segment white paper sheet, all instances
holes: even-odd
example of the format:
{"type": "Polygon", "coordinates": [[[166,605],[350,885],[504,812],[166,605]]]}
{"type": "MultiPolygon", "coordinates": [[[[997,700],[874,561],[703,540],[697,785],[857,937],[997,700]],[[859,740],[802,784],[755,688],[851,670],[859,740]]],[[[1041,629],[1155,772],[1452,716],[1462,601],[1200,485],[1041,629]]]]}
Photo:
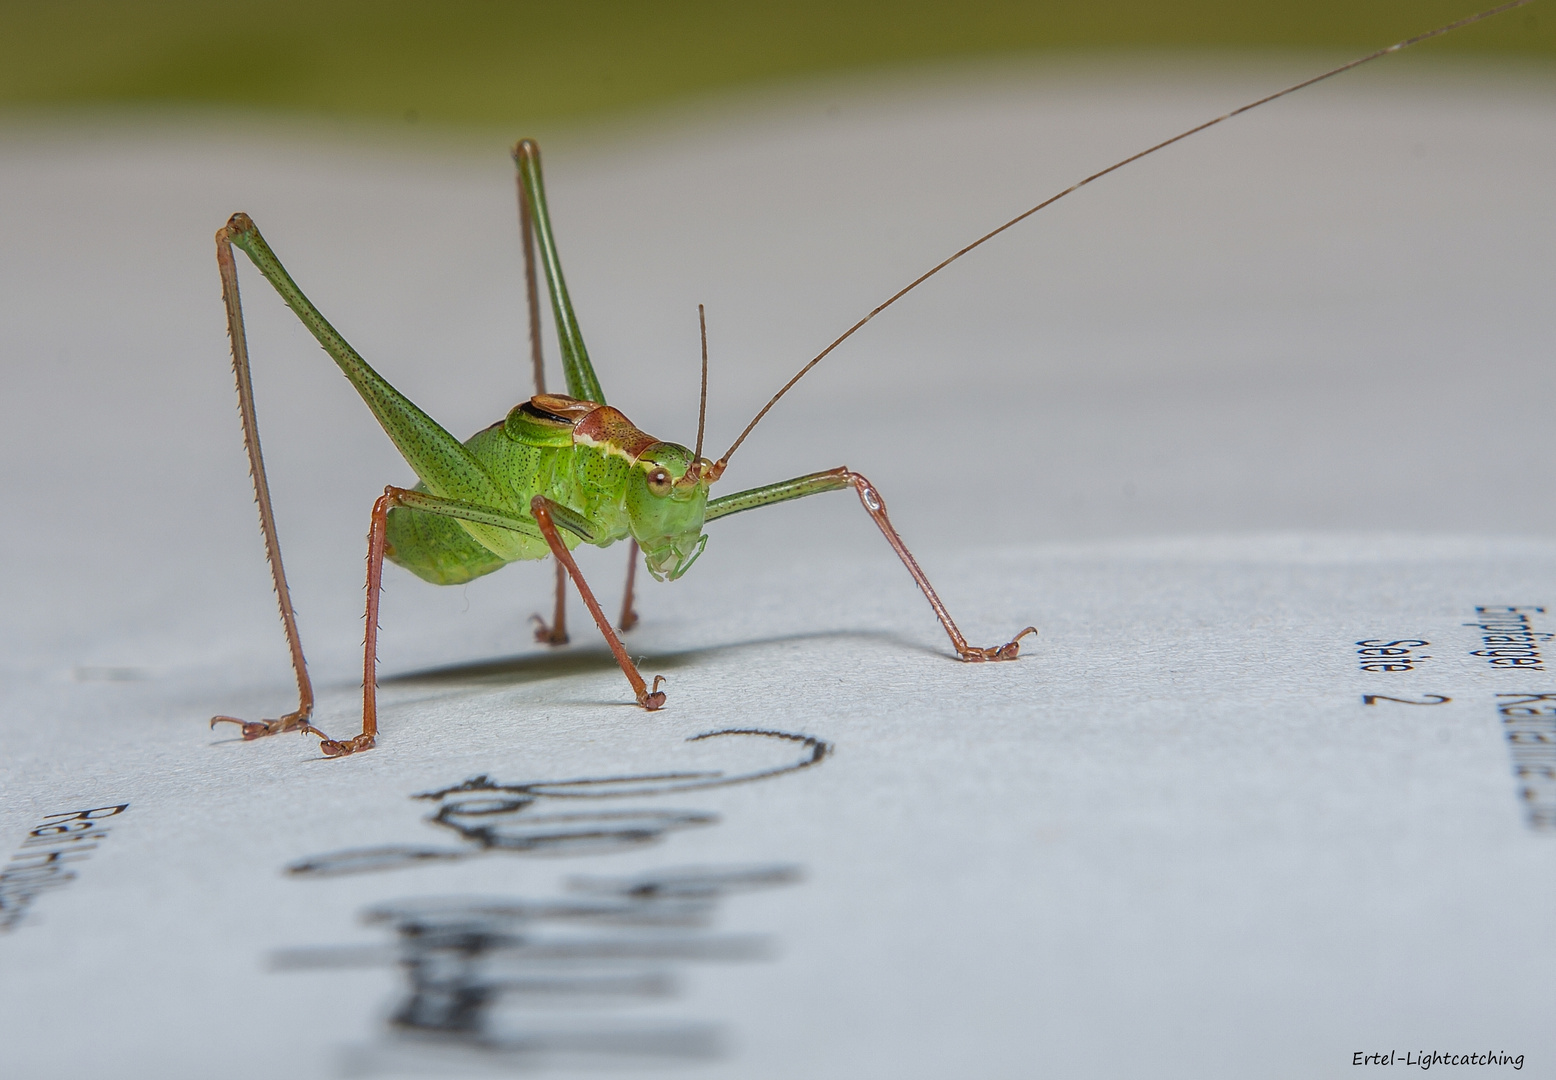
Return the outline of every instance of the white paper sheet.
{"type": "MultiPolygon", "coordinates": [[[[850,494],[722,520],[688,578],[645,588],[629,647],[669,683],[666,710],[643,714],[574,602],[574,645],[554,653],[532,644],[524,618],[548,605],[549,568],[525,567],[441,591],[391,570],[383,614],[382,737],[373,753],[332,762],[295,736],[247,744],[204,726],[212,712],[275,716],[291,690],[240,452],[210,235],[234,209],[252,213],[302,286],[382,372],[459,435],[488,424],[528,393],[512,185],[500,133],[281,131],[218,117],[15,118],[0,134],[0,432],[7,468],[0,842],[0,1072],[9,1077],[313,1077],[590,1071],[719,1077],[1354,1076],[1354,1054],[1506,1054],[1478,1072],[1549,1073],[1556,722],[1556,521],[1543,440],[1550,416],[1556,111],[1547,76],[1405,62],[1261,111],[1093,187],[977,253],[870,326],[776,410],[730,467],[725,491],[846,463],[871,477],[969,638],[990,645],[1035,622],[1019,663],[964,667],[850,494]]],[[[647,430],[690,442],[696,421],[696,303],[708,304],[713,363],[709,444],[718,452],[791,370],[859,315],[978,232],[1117,157],[1286,82],[1314,65],[1251,63],[1235,69],[1060,68],[818,87],[544,140],[551,205],[578,313],[609,397],[647,430]]],[[[324,729],[349,735],[358,709],[362,538],[373,496],[409,475],[344,382],[253,272],[243,270],[265,446],[324,729]]],[[[584,569],[613,604],[623,556],[586,552],[584,569]]]]}

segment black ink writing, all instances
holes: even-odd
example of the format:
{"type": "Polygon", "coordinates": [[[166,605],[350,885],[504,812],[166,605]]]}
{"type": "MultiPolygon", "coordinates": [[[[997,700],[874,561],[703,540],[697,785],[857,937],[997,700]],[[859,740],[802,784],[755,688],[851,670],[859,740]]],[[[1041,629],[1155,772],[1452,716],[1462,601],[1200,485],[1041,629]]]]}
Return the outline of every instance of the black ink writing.
{"type": "Polygon", "coordinates": [[[1360,670],[1368,673],[1402,672],[1412,671],[1422,661],[1431,659],[1430,655],[1417,653],[1413,651],[1430,646],[1430,642],[1419,639],[1399,639],[1386,641],[1374,638],[1355,642],[1360,670]]]}
{"type": "Polygon", "coordinates": [[[1471,655],[1483,658],[1492,668],[1544,671],[1540,646],[1553,640],[1553,633],[1537,631],[1533,625],[1532,616],[1545,614],[1545,608],[1534,606],[1476,606],[1476,622],[1463,624],[1480,630],[1482,648],[1472,651],[1471,655]]]}
{"type": "Polygon", "coordinates": [[[45,892],[63,887],[77,877],[74,866],[88,859],[110,831],[103,822],[123,812],[129,803],[82,810],[66,811],[45,815],[42,822],[34,827],[0,872],[0,933],[9,932],[23,922],[36,899],[45,892]]]}
{"type": "MultiPolygon", "coordinates": [[[[627,877],[596,876],[571,878],[555,898],[413,898],[376,906],[363,914],[366,923],[387,926],[395,937],[388,946],[331,946],[278,952],[274,964],[286,968],[397,967],[406,983],[388,1021],[391,1039],[358,1047],[348,1070],[357,1073],[506,1069],[525,1072],[552,1066],[624,1068],[696,1063],[724,1052],[719,1026],[656,1013],[653,1003],[674,1000],[683,971],[696,964],[756,961],[772,953],[765,935],[716,933],[710,928],[721,901],[730,894],[798,882],[800,869],[790,865],[675,867],[627,877]]],[[[484,775],[412,797],[437,806],[426,822],[460,840],[456,847],[395,846],[354,849],[305,859],[287,868],[293,877],[308,878],[375,872],[497,854],[575,856],[629,853],[683,829],[716,825],[720,817],[705,810],[599,803],[603,800],[641,800],[768,780],[814,767],[831,752],[828,744],[811,736],[758,729],[726,729],[687,739],[765,756],[764,746],[782,752],[774,764],[740,770],[677,771],[506,783],[484,775]]]]}
{"type": "Polygon", "coordinates": [[[418,1055],[479,1054],[483,1065],[533,1068],[546,1065],[675,1064],[716,1057],[723,1048],[717,1027],[707,1024],[662,1021],[631,1023],[600,1012],[614,1006],[643,1005],[675,996],[681,970],[692,964],[751,962],[771,956],[766,936],[711,932],[721,900],[733,893],[781,886],[800,880],[798,868],[785,865],[669,868],[627,877],[571,878],[565,895],[548,900],[452,898],[397,900],[364,912],[363,922],[387,927],[395,940],[383,947],[331,946],[288,950],[274,955],[272,964],[282,970],[392,966],[399,969],[405,985],[390,1013],[391,1046],[367,1050],[356,1066],[407,1067],[418,1055]]]}
{"type": "Polygon", "coordinates": [[[696,735],[687,742],[740,738],[771,740],[799,751],[787,761],[769,768],[729,776],[721,771],[659,773],[503,784],[481,775],[449,788],[420,794],[414,798],[442,804],[427,821],[455,833],[464,844],[457,848],[398,845],[353,849],[308,858],[288,867],[288,873],[301,876],[328,876],[372,872],[461,860],[489,854],[554,855],[602,854],[643,847],[679,830],[716,824],[718,816],[708,812],[660,808],[610,810],[583,808],[544,812],[547,803],[573,807],[584,801],[635,798],[683,793],[770,779],[816,765],[828,754],[828,744],[812,737],[757,729],[730,729],[696,735]]]}
{"type": "Polygon", "coordinates": [[[1517,1072],[1523,1068],[1525,1058],[1523,1054],[1512,1055],[1504,1051],[1476,1051],[1464,1052],[1414,1051],[1408,1050],[1402,1054],[1394,1050],[1384,1052],[1354,1051],[1351,1064],[1355,1066],[1403,1066],[1428,1070],[1433,1065],[1459,1066],[1472,1065],[1509,1065],[1517,1072]]]}
{"type": "Polygon", "coordinates": [[[1496,695],[1519,798],[1524,807],[1526,822],[1530,828],[1539,831],[1556,831],[1556,693],[1500,693],[1496,695]]]}

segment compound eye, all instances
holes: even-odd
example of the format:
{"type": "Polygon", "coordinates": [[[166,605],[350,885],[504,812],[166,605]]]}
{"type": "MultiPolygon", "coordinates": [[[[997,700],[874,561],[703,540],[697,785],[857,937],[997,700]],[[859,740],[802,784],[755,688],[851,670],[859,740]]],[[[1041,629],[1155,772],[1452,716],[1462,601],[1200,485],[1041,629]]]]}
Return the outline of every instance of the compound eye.
{"type": "Polygon", "coordinates": [[[660,497],[666,496],[670,493],[673,483],[669,474],[664,468],[658,467],[648,473],[646,480],[649,491],[654,495],[660,497]]]}

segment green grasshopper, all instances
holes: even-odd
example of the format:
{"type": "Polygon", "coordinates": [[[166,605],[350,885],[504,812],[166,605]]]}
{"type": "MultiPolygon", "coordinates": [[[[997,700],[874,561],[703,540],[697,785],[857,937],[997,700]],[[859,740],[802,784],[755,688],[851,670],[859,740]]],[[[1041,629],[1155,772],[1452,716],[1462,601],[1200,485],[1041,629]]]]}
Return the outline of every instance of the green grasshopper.
{"type": "Polygon", "coordinates": [[[603,547],[629,540],[628,577],[620,629],[634,624],[633,576],[639,554],[656,580],[678,579],[693,565],[708,540],[703,526],[727,515],[851,487],[927,599],[962,661],[1014,661],[1031,625],[998,647],[970,646],[890,521],[883,498],[866,477],[844,466],[712,499],[708,494],[745,438],[792,386],[875,316],[954,261],[1050,204],[1109,173],[1220,122],[1382,56],[1530,2],[1515,1],[1395,44],[1208,121],[1093,174],[994,229],[919,276],[847,330],[782,386],[717,462],[702,457],[707,381],[706,327],[703,323],[703,380],[697,444],[692,449],[647,435],[606,402],[572,308],[548,214],[538,147],[527,139],[514,148],[537,394],[510,410],[504,419],[460,442],[381,377],[341,336],[296,285],[247,214],[235,214],[215,236],[245,440],[266,549],[298,687],[298,708],[276,719],[253,722],[217,715],[210,723],[238,723],[246,740],[292,730],[320,736],[322,752],[334,757],[372,748],[376,737],[376,645],[382,566],[385,557],[435,585],[462,584],[516,561],[556,558],[556,610],[550,626],[541,621],[538,640],[565,644],[565,587],[570,577],[644,710],[658,710],[666,700],[658,677],[648,686],[570,554],[582,542],[603,547]],[[388,486],[373,507],[369,534],[362,726],[350,740],[333,740],[311,724],[314,701],[280,553],[257,427],[233,246],[242,250],[340,367],[421,482],[413,489],[388,486]],[[545,393],[536,266],[536,251],[544,268],[568,391],[566,396],[545,393]]]}
{"type": "Polygon", "coordinates": [[[637,621],[632,606],[633,573],[639,552],[655,579],[677,579],[691,567],[707,542],[702,526],[729,514],[851,486],[928,599],[963,661],[1014,660],[1030,626],[1005,645],[989,648],[969,645],[891,523],[879,493],[863,475],[841,467],[709,500],[708,489],[722,475],[738,442],[716,463],[702,457],[707,375],[706,330],[703,324],[703,387],[696,449],[656,439],[635,427],[621,412],[606,404],[573,311],[549,221],[538,147],[525,139],[515,149],[537,394],[462,444],[386,381],[361,358],[299,289],[246,214],[235,214],[216,237],[243,426],[269,560],[299,689],[299,708],[275,720],[248,722],[222,715],[210,721],[240,724],[245,740],[293,730],[320,735],[323,752],[331,757],[371,748],[376,736],[376,640],[382,564],[385,557],[435,585],[462,584],[516,561],[555,557],[558,566],[555,620],[540,627],[539,640],[565,644],[565,585],[570,576],[643,708],[657,710],[665,701],[658,676],[650,688],[632,661],[570,553],[580,542],[603,546],[630,540],[629,569],[622,630],[637,621]],[[373,507],[369,539],[362,731],[350,740],[331,740],[310,723],[313,699],[276,535],[257,429],[233,247],[242,249],[345,373],[421,482],[412,490],[389,486],[373,507]],[[546,274],[569,395],[546,394],[540,354],[536,248],[546,274]]]}

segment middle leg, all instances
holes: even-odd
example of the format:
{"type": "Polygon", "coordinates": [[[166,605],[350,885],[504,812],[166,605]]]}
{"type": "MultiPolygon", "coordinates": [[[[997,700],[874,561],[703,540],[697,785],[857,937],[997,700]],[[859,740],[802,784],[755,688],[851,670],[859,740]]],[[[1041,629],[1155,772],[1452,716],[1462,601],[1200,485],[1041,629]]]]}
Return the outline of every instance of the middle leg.
{"type": "MultiPolygon", "coordinates": [[[[308,728],[321,736],[320,750],[327,756],[338,757],[369,749],[375,745],[377,728],[376,703],[376,648],[379,625],[382,571],[386,548],[388,512],[399,506],[497,527],[534,537],[540,532],[533,521],[507,511],[443,498],[430,494],[389,486],[374,504],[368,540],[367,570],[366,625],[364,645],[362,726],[359,734],[348,740],[331,740],[316,728],[308,728]]],[[[566,550],[558,537],[556,545],[566,550]]]]}
{"type": "Polygon", "coordinates": [[[708,503],[705,520],[710,521],[739,512],[828,491],[852,488],[931,606],[960,658],[969,662],[1014,660],[1019,655],[1021,639],[1037,632],[1035,627],[1028,626],[1005,644],[992,647],[973,646],[968,643],[921,568],[889,520],[883,498],[866,477],[845,467],[825,471],[718,498],[708,503]]]}

